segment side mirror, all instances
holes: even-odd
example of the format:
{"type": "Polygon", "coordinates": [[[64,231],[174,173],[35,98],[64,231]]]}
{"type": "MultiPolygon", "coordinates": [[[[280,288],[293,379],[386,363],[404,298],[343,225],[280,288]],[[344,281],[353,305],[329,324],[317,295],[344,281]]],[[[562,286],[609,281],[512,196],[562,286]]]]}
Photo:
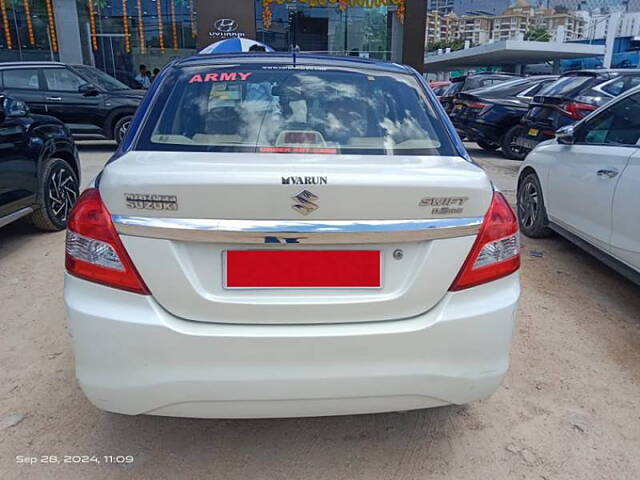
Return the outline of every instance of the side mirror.
{"type": "Polygon", "coordinates": [[[571,145],[575,143],[575,128],[573,125],[570,125],[559,128],[555,133],[557,142],[560,144],[571,145]]]}
{"type": "Polygon", "coordinates": [[[100,92],[94,85],[90,84],[83,84],[78,87],[78,92],[84,95],[85,96],[95,96],[99,94],[100,92]]]}
{"type": "Polygon", "coordinates": [[[12,117],[13,118],[20,117],[24,117],[29,115],[29,109],[26,103],[21,101],[10,98],[4,98],[2,107],[3,117],[6,118],[12,117]]]}

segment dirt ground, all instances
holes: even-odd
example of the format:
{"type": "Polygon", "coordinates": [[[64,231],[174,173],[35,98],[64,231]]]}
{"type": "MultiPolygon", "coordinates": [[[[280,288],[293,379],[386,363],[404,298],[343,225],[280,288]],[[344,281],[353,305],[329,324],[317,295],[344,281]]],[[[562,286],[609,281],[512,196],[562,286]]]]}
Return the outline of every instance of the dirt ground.
{"type": "MultiPolygon", "coordinates": [[[[98,411],[85,400],[74,379],[73,358],[62,302],[63,233],[37,234],[25,221],[0,229],[0,479],[202,479],[446,479],[592,479],[635,480],[640,478],[640,289],[561,238],[542,240],[523,239],[522,296],[519,321],[511,357],[511,368],[505,383],[491,398],[474,404],[400,413],[320,418],[260,420],[206,420],[121,416],[98,411]],[[122,466],[110,464],[43,464],[41,456],[56,456],[62,461],[65,455],[134,456],[133,464],[122,466]],[[36,464],[25,463],[27,458],[36,458],[36,464]]],[[[472,153],[513,201],[517,164],[470,147],[472,153]]],[[[84,144],[81,153],[85,185],[113,149],[106,144],[84,144]]]]}

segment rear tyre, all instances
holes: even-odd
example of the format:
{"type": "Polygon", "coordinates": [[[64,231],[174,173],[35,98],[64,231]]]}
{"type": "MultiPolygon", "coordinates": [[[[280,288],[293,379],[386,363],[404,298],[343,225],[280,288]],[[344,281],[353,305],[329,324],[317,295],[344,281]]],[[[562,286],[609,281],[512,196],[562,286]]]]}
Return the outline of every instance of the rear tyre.
{"type": "Polygon", "coordinates": [[[515,144],[515,140],[522,135],[524,129],[521,125],[516,125],[507,131],[503,137],[501,143],[501,149],[505,157],[509,159],[521,161],[526,157],[530,150],[515,144]]]}
{"type": "Polygon", "coordinates": [[[483,150],[488,151],[493,151],[497,150],[500,146],[501,145],[486,142],[484,141],[476,141],[477,145],[481,147],[483,150]]]}
{"type": "Polygon", "coordinates": [[[536,173],[528,173],[520,183],[518,187],[517,201],[517,213],[520,229],[527,237],[536,238],[542,238],[550,236],[553,232],[548,226],[548,220],[540,183],[536,173]]]}
{"type": "Polygon", "coordinates": [[[66,228],[69,214],[79,194],[79,187],[78,178],[75,172],[68,162],[59,158],[51,158],[46,163],[40,179],[37,193],[40,205],[31,215],[31,221],[36,228],[45,231],[57,231],[66,228]]]}
{"type": "Polygon", "coordinates": [[[119,144],[121,143],[129,128],[133,117],[130,115],[126,115],[118,120],[114,125],[113,136],[114,140],[119,144]]]}

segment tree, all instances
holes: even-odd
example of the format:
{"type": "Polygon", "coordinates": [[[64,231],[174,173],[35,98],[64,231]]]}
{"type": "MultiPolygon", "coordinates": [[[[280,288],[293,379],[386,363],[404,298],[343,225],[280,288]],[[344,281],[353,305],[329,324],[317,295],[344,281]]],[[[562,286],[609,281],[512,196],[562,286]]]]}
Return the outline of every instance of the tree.
{"type": "Polygon", "coordinates": [[[548,30],[544,27],[535,27],[527,31],[524,35],[524,40],[532,41],[536,41],[549,42],[551,39],[551,35],[548,30]]]}
{"type": "Polygon", "coordinates": [[[432,52],[441,49],[445,50],[447,48],[451,48],[451,52],[452,51],[460,50],[464,48],[464,41],[459,39],[449,41],[439,41],[428,43],[426,47],[427,52],[432,52]]]}

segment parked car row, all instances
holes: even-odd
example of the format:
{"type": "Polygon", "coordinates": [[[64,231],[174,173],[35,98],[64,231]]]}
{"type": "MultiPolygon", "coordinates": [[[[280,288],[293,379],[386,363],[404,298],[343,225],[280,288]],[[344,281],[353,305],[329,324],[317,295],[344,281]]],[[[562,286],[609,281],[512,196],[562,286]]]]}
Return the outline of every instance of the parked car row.
{"type": "Polygon", "coordinates": [[[441,101],[461,137],[477,142],[480,147],[487,150],[501,149],[503,155],[509,159],[522,160],[538,143],[553,138],[557,129],[575,123],[619,95],[640,84],[640,70],[591,70],[568,72],[559,76],[541,76],[518,78],[495,74],[474,74],[462,80],[455,80],[443,95],[441,101]],[[465,86],[470,84],[469,77],[476,85],[490,78],[498,85],[470,89],[465,86]]]}
{"type": "Polygon", "coordinates": [[[558,77],[552,76],[541,76],[537,77],[519,78],[498,84],[491,87],[458,93],[455,99],[455,106],[450,116],[459,134],[471,141],[475,141],[481,148],[491,151],[501,148],[504,153],[512,157],[517,154],[512,151],[513,136],[520,131],[519,124],[522,116],[526,113],[530,100],[542,89],[558,77]]]}
{"type": "Polygon", "coordinates": [[[622,69],[618,70],[593,70],[570,72],[563,75],[555,82],[534,97],[522,122],[522,128],[519,135],[515,139],[515,143],[527,153],[533,149],[538,143],[553,138],[557,130],[561,127],[575,123],[619,95],[631,89],[640,84],[640,69],[622,69]]]}
{"type": "Polygon", "coordinates": [[[511,80],[518,77],[517,75],[508,73],[480,72],[478,73],[451,78],[451,83],[445,91],[440,96],[440,101],[448,115],[453,111],[456,94],[472,90],[489,87],[498,84],[511,80]]]}

